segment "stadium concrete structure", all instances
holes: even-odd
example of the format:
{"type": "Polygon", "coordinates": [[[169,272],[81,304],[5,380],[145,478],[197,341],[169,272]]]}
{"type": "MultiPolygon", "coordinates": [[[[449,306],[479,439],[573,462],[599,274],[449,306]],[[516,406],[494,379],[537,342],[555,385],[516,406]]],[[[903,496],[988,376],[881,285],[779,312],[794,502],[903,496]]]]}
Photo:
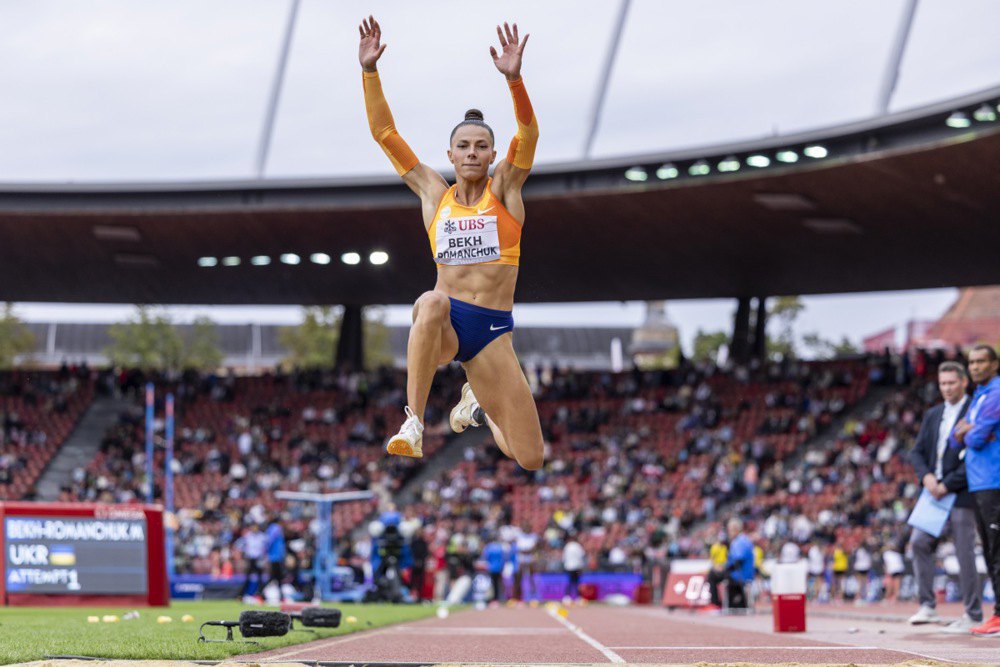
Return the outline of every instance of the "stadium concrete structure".
{"type": "Polygon", "coordinates": [[[940,341],[964,347],[979,342],[1000,343],[1000,286],[969,288],[961,290],[959,296],[942,317],[930,326],[926,335],[928,342],[940,341]]]}
{"type": "MultiPolygon", "coordinates": [[[[628,349],[633,335],[633,329],[621,327],[566,328],[544,327],[522,327],[517,330],[518,354],[524,364],[542,366],[550,364],[582,370],[609,370],[613,368],[611,347],[620,346],[623,351],[628,349]]],[[[107,364],[106,350],[113,343],[108,333],[111,323],[80,323],[34,322],[26,325],[36,340],[34,350],[20,361],[39,367],[56,367],[63,363],[80,364],[85,362],[93,368],[107,364]]],[[[223,366],[245,372],[250,372],[273,368],[289,355],[279,340],[281,326],[256,324],[217,325],[219,349],[223,355],[223,366]]],[[[404,368],[408,327],[391,326],[389,330],[389,348],[396,365],[404,368]]],[[[183,337],[191,330],[191,325],[175,325],[183,337]]]]}
{"type": "Polygon", "coordinates": [[[912,348],[926,348],[930,349],[956,347],[967,348],[978,343],[1000,344],[1000,286],[962,287],[956,299],[938,320],[911,320],[907,322],[901,336],[897,335],[897,326],[890,326],[863,339],[863,348],[869,352],[881,352],[886,349],[897,351],[912,348]]]}

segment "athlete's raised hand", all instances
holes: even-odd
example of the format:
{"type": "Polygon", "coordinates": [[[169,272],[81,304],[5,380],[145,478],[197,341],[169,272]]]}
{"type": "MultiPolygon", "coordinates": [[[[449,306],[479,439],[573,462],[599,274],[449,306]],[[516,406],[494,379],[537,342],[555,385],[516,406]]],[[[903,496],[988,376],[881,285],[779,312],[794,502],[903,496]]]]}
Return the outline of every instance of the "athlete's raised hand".
{"type": "Polygon", "coordinates": [[[376,63],[384,51],[387,45],[380,44],[381,34],[380,26],[371,14],[367,19],[363,19],[363,23],[359,25],[360,38],[359,53],[359,60],[363,70],[368,72],[372,72],[376,71],[376,63]]]}
{"type": "Polygon", "coordinates": [[[520,71],[523,51],[530,35],[526,35],[523,41],[519,39],[517,24],[513,24],[513,29],[505,22],[502,29],[498,24],[497,29],[501,47],[501,53],[498,53],[495,47],[491,45],[490,50],[494,63],[498,70],[511,80],[517,79],[520,75],[520,71]]]}

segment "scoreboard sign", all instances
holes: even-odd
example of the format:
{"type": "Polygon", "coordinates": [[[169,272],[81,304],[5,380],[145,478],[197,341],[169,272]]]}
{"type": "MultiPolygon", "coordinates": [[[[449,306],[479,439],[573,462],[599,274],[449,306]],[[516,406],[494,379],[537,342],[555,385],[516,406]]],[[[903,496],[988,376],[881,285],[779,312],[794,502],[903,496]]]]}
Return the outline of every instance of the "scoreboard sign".
{"type": "Polygon", "coordinates": [[[59,503],[16,503],[0,503],[0,568],[4,576],[0,584],[0,598],[5,605],[32,604],[138,604],[163,605],[168,603],[164,551],[162,509],[156,506],[59,503]]]}
{"type": "Polygon", "coordinates": [[[663,605],[672,608],[685,608],[700,607],[710,603],[710,589],[707,581],[707,577],[711,568],[711,562],[706,559],[683,559],[672,561],[666,584],[663,593],[663,605]]]}

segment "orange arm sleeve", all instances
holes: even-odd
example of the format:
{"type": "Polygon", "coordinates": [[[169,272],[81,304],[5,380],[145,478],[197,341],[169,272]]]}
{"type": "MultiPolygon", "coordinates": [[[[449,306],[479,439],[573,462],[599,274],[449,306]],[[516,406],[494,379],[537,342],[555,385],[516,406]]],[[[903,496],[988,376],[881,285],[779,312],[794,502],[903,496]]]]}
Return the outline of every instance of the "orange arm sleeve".
{"type": "Polygon", "coordinates": [[[400,176],[404,175],[418,165],[419,161],[414,153],[408,145],[399,135],[395,127],[393,118],[383,93],[378,72],[363,72],[363,87],[367,115],[372,136],[387,155],[400,176]]]}
{"type": "Polygon", "coordinates": [[[538,125],[522,79],[508,81],[513,100],[518,129],[516,135],[512,140],[506,158],[507,162],[518,168],[528,170],[532,167],[536,147],[539,135],[538,125]]]}

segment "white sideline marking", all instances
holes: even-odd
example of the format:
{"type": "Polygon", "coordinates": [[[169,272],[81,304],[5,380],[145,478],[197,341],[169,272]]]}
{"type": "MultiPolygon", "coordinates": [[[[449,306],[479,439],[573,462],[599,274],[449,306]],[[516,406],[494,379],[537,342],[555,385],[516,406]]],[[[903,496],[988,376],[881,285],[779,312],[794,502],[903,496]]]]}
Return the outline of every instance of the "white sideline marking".
{"type": "MultiPolygon", "coordinates": [[[[884,650],[899,653],[906,653],[931,660],[948,663],[956,663],[955,660],[923,654],[909,649],[872,646],[859,646],[833,645],[831,646],[741,646],[737,647],[729,646],[622,646],[607,647],[610,649],[617,650],[680,651],[717,651],[728,650],[751,651],[757,650],[834,651],[884,650]]],[[[913,667],[921,667],[919,664],[913,667]]]]}
{"type": "Polygon", "coordinates": [[[334,637],[327,639],[314,640],[305,644],[306,648],[282,653],[268,660],[286,661],[285,659],[289,657],[332,646],[387,633],[392,628],[383,628],[368,632],[362,631],[358,631],[343,637],[334,637]],[[322,645],[317,644],[322,641],[322,645]]]}
{"type": "Polygon", "coordinates": [[[608,648],[618,650],[674,650],[678,651],[693,650],[737,650],[741,651],[754,650],[823,650],[827,651],[836,650],[882,650],[884,647],[864,646],[616,646],[608,648]]]}
{"type": "Polygon", "coordinates": [[[407,627],[401,626],[393,629],[394,634],[439,635],[453,636],[458,635],[480,636],[491,635],[503,636],[512,635],[522,636],[531,635],[554,635],[563,633],[561,628],[547,628],[505,627],[441,627],[437,628],[419,627],[407,627]]]}
{"type": "Polygon", "coordinates": [[[580,639],[599,651],[612,663],[624,664],[626,661],[613,651],[590,636],[577,626],[563,618],[556,613],[550,610],[545,612],[572,632],[580,639]]]}

